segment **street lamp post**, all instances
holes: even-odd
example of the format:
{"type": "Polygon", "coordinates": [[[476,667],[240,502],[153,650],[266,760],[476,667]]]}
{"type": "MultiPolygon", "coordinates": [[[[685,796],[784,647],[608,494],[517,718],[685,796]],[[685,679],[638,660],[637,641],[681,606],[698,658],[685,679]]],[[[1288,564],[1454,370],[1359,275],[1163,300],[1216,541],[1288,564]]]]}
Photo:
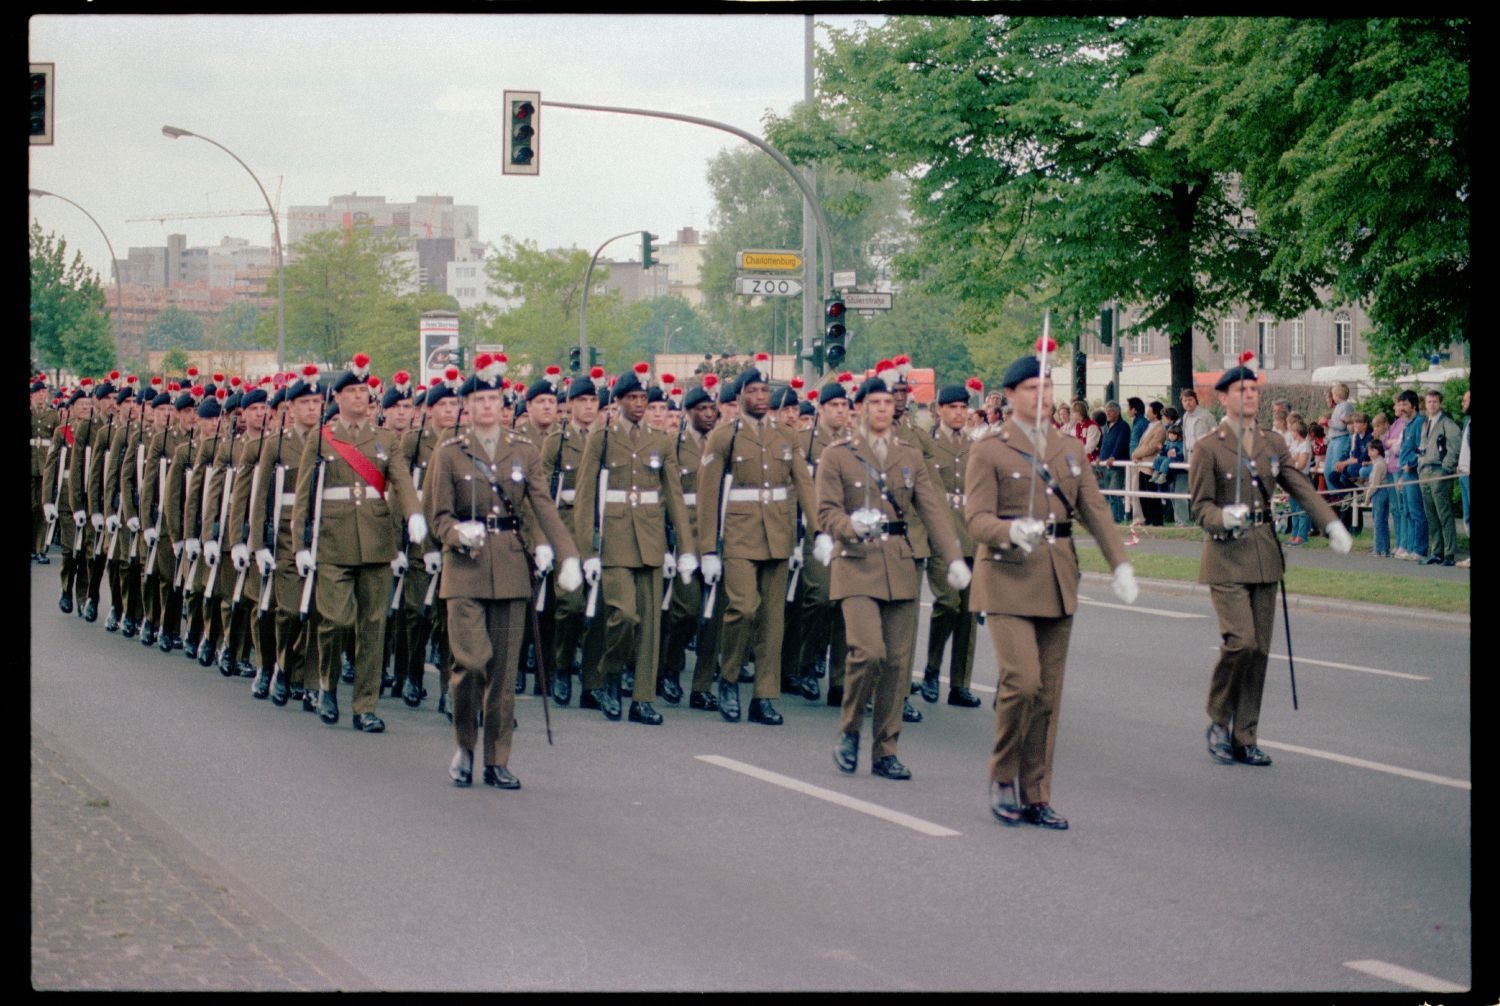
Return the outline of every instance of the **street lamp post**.
{"type": "Polygon", "coordinates": [[[683,330],[683,326],[678,326],[668,331],[669,322],[664,322],[664,338],[662,354],[663,356],[667,355],[670,341],[670,339],[673,335],[680,334],[683,330]]]}
{"type": "Polygon", "coordinates": [[[244,161],[226,147],[211,138],[176,127],[164,125],[161,132],[169,138],[190,137],[199,138],[223,150],[245,169],[255,182],[269,210],[273,225],[274,256],[277,278],[277,371],[283,370],[285,366],[284,274],[282,255],[282,245],[277,212],[259,179],[244,161]]]}
{"type": "MultiPolygon", "coordinates": [[[[58,198],[80,210],[96,227],[105,241],[111,257],[111,264],[117,291],[117,297],[115,313],[116,317],[111,319],[112,328],[119,324],[123,309],[123,293],[119,270],[118,261],[108,236],[96,219],[79,204],[58,194],[30,187],[29,192],[30,196],[58,198]]],[[[142,341],[142,360],[143,366],[145,361],[145,336],[143,330],[142,341]]]]}

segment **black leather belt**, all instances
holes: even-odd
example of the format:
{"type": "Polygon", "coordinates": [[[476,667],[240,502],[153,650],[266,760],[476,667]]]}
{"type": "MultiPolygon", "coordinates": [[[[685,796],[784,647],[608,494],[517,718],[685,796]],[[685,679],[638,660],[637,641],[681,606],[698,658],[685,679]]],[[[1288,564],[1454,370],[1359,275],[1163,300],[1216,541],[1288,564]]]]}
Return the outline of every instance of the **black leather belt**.
{"type": "Polygon", "coordinates": [[[884,535],[907,535],[908,526],[906,521],[884,521],[879,527],[880,533],[884,535]]]}
{"type": "Polygon", "coordinates": [[[507,515],[503,516],[488,515],[482,519],[486,529],[490,533],[515,530],[519,525],[516,517],[507,515]]]}
{"type": "Polygon", "coordinates": [[[1045,536],[1049,538],[1062,538],[1071,537],[1072,533],[1072,525],[1071,521],[1065,521],[1063,522],[1058,522],[1047,525],[1047,532],[1045,536]]]}

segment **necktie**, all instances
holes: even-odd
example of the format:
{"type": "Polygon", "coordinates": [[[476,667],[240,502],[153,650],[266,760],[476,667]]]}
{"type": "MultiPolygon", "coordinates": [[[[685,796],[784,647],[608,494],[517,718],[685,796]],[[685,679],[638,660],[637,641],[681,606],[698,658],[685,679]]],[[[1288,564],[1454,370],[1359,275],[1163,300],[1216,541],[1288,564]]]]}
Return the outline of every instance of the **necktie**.
{"type": "Polygon", "coordinates": [[[873,440],[872,446],[875,456],[879,464],[883,467],[885,466],[887,457],[887,450],[885,438],[878,437],[873,440]]]}

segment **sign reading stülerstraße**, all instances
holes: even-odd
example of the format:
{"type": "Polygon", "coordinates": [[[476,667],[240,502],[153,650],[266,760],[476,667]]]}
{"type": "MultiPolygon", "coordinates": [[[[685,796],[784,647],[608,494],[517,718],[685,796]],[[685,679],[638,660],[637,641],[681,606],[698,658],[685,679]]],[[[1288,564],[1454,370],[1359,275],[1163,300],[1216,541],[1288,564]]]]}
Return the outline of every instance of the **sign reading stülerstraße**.
{"type": "Polygon", "coordinates": [[[889,292],[852,292],[844,294],[843,298],[847,308],[853,310],[890,311],[893,306],[893,294],[889,292]]]}

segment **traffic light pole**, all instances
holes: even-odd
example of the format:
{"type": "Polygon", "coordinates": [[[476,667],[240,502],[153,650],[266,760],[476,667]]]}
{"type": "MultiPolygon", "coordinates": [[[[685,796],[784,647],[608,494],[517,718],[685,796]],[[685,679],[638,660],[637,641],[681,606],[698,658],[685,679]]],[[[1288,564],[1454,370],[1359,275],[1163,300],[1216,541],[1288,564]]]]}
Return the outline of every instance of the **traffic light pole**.
{"type": "Polygon", "coordinates": [[[640,235],[642,231],[638,229],[613,236],[608,239],[594,252],[586,271],[584,279],[580,305],[580,336],[579,341],[581,366],[588,361],[587,316],[587,307],[591,276],[598,258],[606,246],[616,240],[627,237],[640,235]]]}

